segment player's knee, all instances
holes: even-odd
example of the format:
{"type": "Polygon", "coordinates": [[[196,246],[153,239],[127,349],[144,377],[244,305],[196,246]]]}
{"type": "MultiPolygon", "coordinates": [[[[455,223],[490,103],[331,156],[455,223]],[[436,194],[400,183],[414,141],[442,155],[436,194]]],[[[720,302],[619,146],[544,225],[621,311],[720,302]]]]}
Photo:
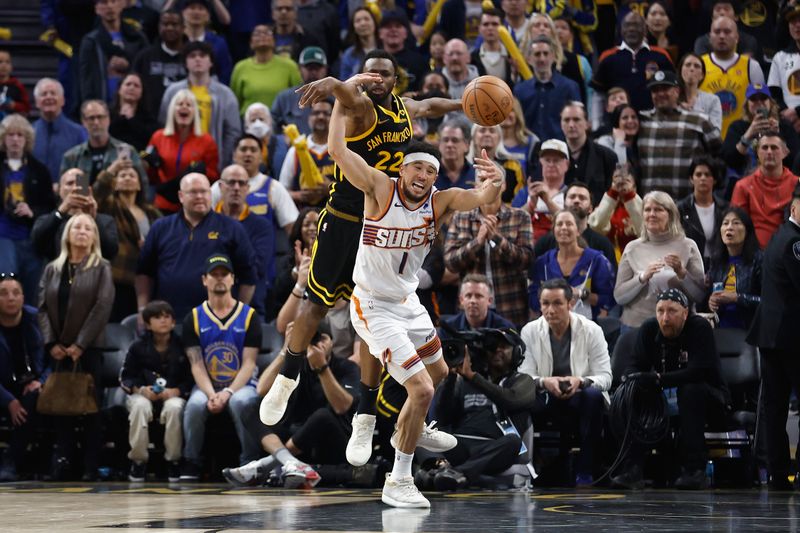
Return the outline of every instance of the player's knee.
{"type": "Polygon", "coordinates": [[[434,388],[433,383],[429,375],[425,372],[419,372],[406,382],[406,387],[408,394],[408,400],[420,407],[427,408],[432,401],[434,393],[434,388]]]}
{"type": "Polygon", "coordinates": [[[326,316],[329,310],[328,308],[324,306],[309,300],[306,300],[301,313],[301,316],[306,315],[310,321],[312,321],[317,324],[323,320],[326,316]]]}

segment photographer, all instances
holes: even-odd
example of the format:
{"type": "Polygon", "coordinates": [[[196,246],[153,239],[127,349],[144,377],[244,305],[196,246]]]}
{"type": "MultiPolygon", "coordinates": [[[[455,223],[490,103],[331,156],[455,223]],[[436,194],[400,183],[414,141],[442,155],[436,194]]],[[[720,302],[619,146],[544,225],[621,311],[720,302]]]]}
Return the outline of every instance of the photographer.
{"type": "Polygon", "coordinates": [[[562,439],[570,435],[564,429],[573,429],[577,422],[580,439],[580,451],[576,466],[576,486],[589,485],[593,482],[593,471],[595,467],[594,449],[600,443],[603,411],[609,403],[608,391],[612,380],[611,368],[607,345],[601,328],[589,319],[573,312],[573,289],[562,277],[543,282],[538,299],[543,316],[522,328],[521,335],[527,349],[520,370],[533,378],[538,393],[533,422],[551,422],[561,429],[562,439]]]}
{"type": "Polygon", "coordinates": [[[518,334],[513,329],[483,329],[470,335],[466,344],[456,342],[451,345],[456,349],[444,349],[445,359],[450,369],[450,374],[438,391],[436,406],[436,417],[442,424],[450,427],[458,442],[456,447],[444,453],[445,457],[456,469],[445,466],[431,473],[436,490],[453,490],[475,484],[481,475],[496,475],[518,462],[518,458],[523,451],[521,437],[531,426],[529,413],[536,401],[531,377],[516,371],[522,361],[525,347],[518,334]]]}
{"type": "MultiPolygon", "coordinates": [[[[706,457],[704,430],[706,420],[715,418],[714,412],[721,412],[726,403],[727,391],[721,376],[720,364],[711,327],[706,320],[696,315],[689,315],[689,300],[679,289],[668,289],[657,296],[656,316],[648,319],[642,324],[625,374],[628,380],[635,380],[644,387],[656,385],[663,387],[667,397],[676,396],[678,413],[680,417],[679,443],[683,460],[683,472],[674,484],[680,489],[701,489],[706,487],[705,469],[706,457]]],[[[648,450],[634,442],[627,466],[620,474],[612,478],[612,486],[634,489],[642,488],[642,470],[643,454],[648,450]]]]}

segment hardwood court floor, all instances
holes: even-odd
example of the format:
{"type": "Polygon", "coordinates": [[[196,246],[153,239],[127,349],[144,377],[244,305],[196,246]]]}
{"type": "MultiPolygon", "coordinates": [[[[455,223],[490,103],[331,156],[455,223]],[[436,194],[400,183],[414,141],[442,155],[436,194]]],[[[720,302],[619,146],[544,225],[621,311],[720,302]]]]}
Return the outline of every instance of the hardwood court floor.
{"type": "Polygon", "coordinates": [[[431,510],[394,509],[381,504],[379,490],[345,490],[285,491],[278,489],[232,489],[223,485],[187,485],[99,483],[91,484],[45,484],[17,483],[0,485],[0,532],[35,531],[53,533],[83,531],[100,533],[177,531],[182,533],[230,531],[240,533],[249,531],[404,532],[456,532],[460,533],[522,531],[675,531],[758,531],[781,532],[800,531],[800,493],[772,493],[759,490],[687,492],[652,490],[635,493],[602,491],[559,492],[535,490],[529,493],[427,493],[432,504],[431,510]]]}

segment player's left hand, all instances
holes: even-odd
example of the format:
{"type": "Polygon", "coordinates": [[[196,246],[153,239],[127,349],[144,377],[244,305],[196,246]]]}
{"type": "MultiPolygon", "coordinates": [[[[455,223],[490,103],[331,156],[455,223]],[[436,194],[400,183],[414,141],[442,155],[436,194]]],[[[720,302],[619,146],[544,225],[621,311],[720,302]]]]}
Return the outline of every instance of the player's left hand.
{"type": "Polygon", "coordinates": [[[484,148],[481,153],[481,157],[474,157],[474,166],[476,170],[476,176],[482,183],[482,187],[493,186],[499,188],[502,186],[503,177],[495,163],[489,159],[488,154],[484,148]]]}

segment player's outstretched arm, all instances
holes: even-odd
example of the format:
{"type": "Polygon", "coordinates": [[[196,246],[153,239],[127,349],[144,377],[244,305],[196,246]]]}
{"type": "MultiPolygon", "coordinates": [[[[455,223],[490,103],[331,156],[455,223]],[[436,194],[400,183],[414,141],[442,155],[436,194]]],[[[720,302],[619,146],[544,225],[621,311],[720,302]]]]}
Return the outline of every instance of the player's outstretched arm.
{"type": "Polygon", "coordinates": [[[382,80],[379,75],[367,73],[360,73],[344,81],[339,80],[331,76],[302,85],[294,92],[302,94],[298,104],[301,108],[315,104],[332,96],[349,108],[367,107],[371,105],[369,98],[361,91],[362,87],[377,80],[379,84],[382,80]]]}
{"type": "Polygon", "coordinates": [[[383,193],[392,189],[391,181],[387,175],[371,166],[358,154],[348,148],[345,138],[346,117],[344,113],[348,112],[344,104],[337,100],[334,106],[329,126],[328,145],[328,152],[349,182],[367,195],[372,196],[385,197],[383,193]]]}
{"type": "Polygon", "coordinates": [[[436,202],[440,207],[441,211],[437,214],[438,218],[451,211],[468,211],[485,204],[490,204],[496,201],[500,195],[504,176],[499,166],[489,159],[485,148],[479,157],[474,157],[474,164],[476,172],[476,178],[481,181],[480,187],[475,189],[467,189],[453,188],[436,192],[436,202]]]}
{"type": "Polygon", "coordinates": [[[403,99],[405,105],[411,119],[416,118],[439,118],[450,112],[462,110],[462,104],[460,99],[450,99],[438,97],[434,97],[419,101],[408,98],[403,99]]]}

